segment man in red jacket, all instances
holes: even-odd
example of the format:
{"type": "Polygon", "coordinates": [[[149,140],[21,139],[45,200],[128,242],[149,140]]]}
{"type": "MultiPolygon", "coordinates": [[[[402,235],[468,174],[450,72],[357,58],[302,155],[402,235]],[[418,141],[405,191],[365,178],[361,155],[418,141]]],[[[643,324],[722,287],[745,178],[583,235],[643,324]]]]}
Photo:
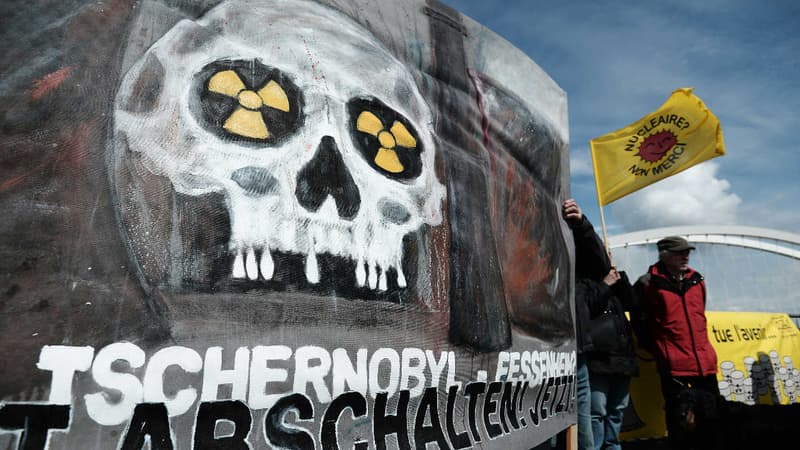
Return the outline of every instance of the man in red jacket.
{"type": "Polygon", "coordinates": [[[683,402],[679,401],[680,393],[689,388],[711,392],[714,399],[720,398],[716,375],[717,369],[717,355],[708,338],[705,312],[706,298],[705,282],[702,276],[688,265],[690,252],[695,249],[683,237],[671,236],[658,241],[659,261],[650,267],[634,286],[644,317],[637,330],[641,344],[655,356],[660,377],[665,403],[666,424],[670,443],[673,448],[687,449],[694,448],[713,448],[718,438],[713,413],[699,421],[695,421],[683,402]]]}

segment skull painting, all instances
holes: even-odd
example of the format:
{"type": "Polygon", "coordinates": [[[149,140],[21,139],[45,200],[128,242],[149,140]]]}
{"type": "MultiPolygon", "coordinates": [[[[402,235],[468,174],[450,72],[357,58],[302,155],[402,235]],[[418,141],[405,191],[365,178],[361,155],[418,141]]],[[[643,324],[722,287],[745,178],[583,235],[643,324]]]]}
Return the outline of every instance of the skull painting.
{"type": "Polygon", "coordinates": [[[316,3],[300,1],[230,1],[225,1],[197,21],[182,20],[147,50],[123,79],[115,104],[114,157],[117,165],[134,158],[153,175],[167,178],[176,193],[198,199],[211,193],[223,197],[229,220],[228,277],[250,283],[270,284],[282,257],[302,258],[302,275],[309,286],[327,282],[320,268],[320,257],[335,257],[346,261],[355,287],[377,292],[408,287],[404,268],[404,237],[426,225],[440,225],[445,189],[435,176],[431,113],[407,68],[365,29],[342,14],[316,3]]]}

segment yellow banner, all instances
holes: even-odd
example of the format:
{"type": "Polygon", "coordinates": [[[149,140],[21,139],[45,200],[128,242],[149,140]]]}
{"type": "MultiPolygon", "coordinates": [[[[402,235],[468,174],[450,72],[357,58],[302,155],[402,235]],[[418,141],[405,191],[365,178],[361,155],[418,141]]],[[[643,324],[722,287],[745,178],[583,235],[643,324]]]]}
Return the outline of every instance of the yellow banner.
{"type": "MultiPolygon", "coordinates": [[[[754,404],[777,404],[800,403],[800,332],[787,314],[736,312],[707,312],[708,334],[718,356],[718,368],[717,377],[721,394],[728,400],[754,404]]],[[[652,356],[639,348],[640,375],[631,379],[631,402],[625,413],[622,438],[626,440],[665,437],[666,433],[663,408],[664,402],[661,393],[659,379],[652,356]]]]}
{"type": "Polygon", "coordinates": [[[680,172],[704,161],[725,154],[723,136],[718,119],[689,88],[681,88],[674,91],[669,98],[659,109],[626,127],[590,141],[597,191],[600,205],[605,205],[655,182],[680,172]]]}

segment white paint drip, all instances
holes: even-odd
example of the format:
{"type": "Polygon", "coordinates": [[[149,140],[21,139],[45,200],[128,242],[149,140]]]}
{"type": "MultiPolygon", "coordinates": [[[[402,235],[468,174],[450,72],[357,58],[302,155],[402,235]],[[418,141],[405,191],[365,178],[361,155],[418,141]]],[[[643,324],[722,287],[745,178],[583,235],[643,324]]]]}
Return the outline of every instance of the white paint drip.
{"type": "Polygon", "coordinates": [[[319,269],[318,264],[317,257],[316,253],[312,250],[306,257],[305,266],[305,272],[306,278],[309,283],[315,284],[319,283],[320,279],[319,269]]]}
{"type": "Polygon", "coordinates": [[[366,271],[364,265],[364,260],[359,259],[356,264],[355,273],[357,285],[359,287],[364,287],[366,280],[366,271]]]}
{"type": "Polygon", "coordinates": [[[271,280],[273,276],[274,272],[274,262],[271,255],[269,248],[264,248],[260,261],[260,268],[261,276],[266,280],[271,280]]]}
{"type": "Polygon", "coordinates": [[[245,278],[246,276],[245,268],[243,259],[241,251],[238,251],[235,258],[233,265],[232,272],[232,277],[238,279],[245,278]]]}
{"type": "Polygon", "coordinates": [[[248,278],[251,280],[256,280],[258,277],[258,268],[255,256],[255,253],[251,247],[244,252],[246,253],[245,266],[248,278]]]}

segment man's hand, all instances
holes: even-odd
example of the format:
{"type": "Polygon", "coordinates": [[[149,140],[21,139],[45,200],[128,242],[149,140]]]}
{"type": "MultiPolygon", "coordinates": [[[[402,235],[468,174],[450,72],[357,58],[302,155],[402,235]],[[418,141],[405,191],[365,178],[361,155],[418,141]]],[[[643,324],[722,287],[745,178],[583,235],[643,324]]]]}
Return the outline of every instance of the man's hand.
{"type": "Polygon", "coordinates": [[[583,215],[582,211],[574,199],[567,199],[562,205],[562,217],[572,226],[578,225],[581,222],[583,215]]]}
{"type": "Polygon", "coordinates": [[[618,272],[616,268],[613,268],[604,276],[603,281],[606,285],[611,286],[621,279],[621,277],[618,272]]]}

